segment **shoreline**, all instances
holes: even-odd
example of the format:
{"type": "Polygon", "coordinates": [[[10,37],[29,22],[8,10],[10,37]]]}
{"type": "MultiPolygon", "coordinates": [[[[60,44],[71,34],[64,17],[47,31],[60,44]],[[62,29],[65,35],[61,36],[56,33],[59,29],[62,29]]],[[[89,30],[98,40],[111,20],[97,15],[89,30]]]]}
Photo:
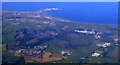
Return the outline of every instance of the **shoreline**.
{"type": "MultiPolygon", "coordinates": [[[[32,13],[36,12],[40,10],[42,10],[42,16],[48,17],[53,19],[57,21],[63,21],[64,23],[64,21],[68,22],[72,22],[85,24],[90,24],[103,25],[111,25],[118,26],[118,24],[108,24],[96,23],[85,22],[75,21],[70,20],[62,18],[51,16],[46,13],[46,11],[50,11],[52,10],[39,9],[36,11],[20,11],[8,10],[4,10],[1,12],[5,12],[3,11],[8,12],[12,12],[10,11],[15,12],[32,12],[32,13]]],[[[52,9],[50,8],[48,8],[48,9],[52,9]]],[[[61,10],[61,9],[60,8],[60,10],[61,10]]],[[[47,9],[47,8],[46,8],[46,9],[47,9]]]]}
{"type": "MultiPolygon", "coordinates": [[[[84,23],[89,24],[87,23],[91,24],[95,24],[106,25],[119,25],[117,24],[106,24],[98,23],[94,23],[90,22],[92,23],[88,22],[85,22],[75,21],[67,19],[57,17],[51,16],[46,13],[46,11],[42,11],[44,12],[42,13],[46,15],[44,16],[48,16],[52,18],[59,19],[67,20],[71,22],[75,22],[84,23]]],[[[59,9],[57,10],[63,10],[61,9],[57,8],[59,9]]],[[[49,11],[51,11],[50,9],[49,11]]]]}
{"type": "MultiPolygon", "coordinates": [[[[68,20],[71,22],[80,23],[89,24],[87,23],[92,24],[105,25],[117,25],[118,27],[118,24],[106,24],[98,23],[94,23],[84,22],[76,21],[68,20]]],[[[49,17],[58,19],[69,20],[67,19],[61,18],[48,15],[46,12],[44,12],[45,16],[49,16],[49,17]]]]}

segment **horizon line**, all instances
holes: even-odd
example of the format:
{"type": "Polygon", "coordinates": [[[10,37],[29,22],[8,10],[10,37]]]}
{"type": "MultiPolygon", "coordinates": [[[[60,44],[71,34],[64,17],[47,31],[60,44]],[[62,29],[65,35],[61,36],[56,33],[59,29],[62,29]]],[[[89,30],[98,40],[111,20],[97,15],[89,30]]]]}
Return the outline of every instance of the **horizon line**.
{"type": "Polygon", "coordinates": [[[14,0],[0,0],[0,2],[120,2],[120,0],[56,0],[58,1],[54,0],[16,0],[18,1],[14,0]]]}

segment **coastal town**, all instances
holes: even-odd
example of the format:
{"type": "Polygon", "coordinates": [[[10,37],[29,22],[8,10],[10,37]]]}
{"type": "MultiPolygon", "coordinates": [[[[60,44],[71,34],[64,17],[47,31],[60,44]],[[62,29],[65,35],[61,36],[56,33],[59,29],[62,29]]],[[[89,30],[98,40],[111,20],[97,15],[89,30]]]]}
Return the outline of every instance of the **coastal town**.
{"type": "MultiPolygon", "coordinates": [[[[6,15],[6,13],[10,13],[10,15],[4,16],[3,17],[4,24],[3,27],[4,28],[3,33],[4,37],[3,40],[2,49],[4,54],[9,53],[11,54],[11,57],[21,57],[25,60],[25,63],[32,63],[36,62],[43,63],[47,62],[54,63],[62,63],[60,62],[69,63],[76,63],[76,62],[80,63],[84,63],[91,62],[95,59],[98,58],[102,59],[103,58],[109,58],[105,56],[108,54],[110,54],[109,52],[113,50],[113,51],[115,50],[110,48],[114,48],[114,46],[116,51],[116,47],[120,46],[118,43],[118,38],[117,33],[119,32],[112,30],[117,30],[117,26],[113,25],[109,25],[99,24],[101,25],[95,24],[84,23],[74,22],[69,20],[57,18],[49,16],[48,16],[43,12],[47,11],[56,10],[61,10],[63,9],[55,8],[47,8],[45,9],[40,9],[36,11],[21,11],[15,12],[17,11],[4,11],[3,14],[6,15]],[[73,60],[75,59],[76,61],[73,60]]],[[[5,58],[10,55],[7,55],[3,56],[5,58]]],[[[95,62],[98,63],[102,63],[102,61],[98,61],[100,62],[95,62]]],[[[118,52],[115,52],[114,56],[118,52]]],[[[5,61],[6,62],[7,58],[5,61]]]]}

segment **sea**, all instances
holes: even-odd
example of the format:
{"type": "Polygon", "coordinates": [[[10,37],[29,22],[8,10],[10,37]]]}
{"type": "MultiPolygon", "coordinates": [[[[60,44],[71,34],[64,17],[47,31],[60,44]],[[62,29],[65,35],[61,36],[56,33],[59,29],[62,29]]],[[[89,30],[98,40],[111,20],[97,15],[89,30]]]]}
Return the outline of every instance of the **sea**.
{"type": "Polygon", "coordinates": [[[3,5],[2,8],[4,12],[4,10],[11,11],[35,11],[39,9],[52,8],[59,8],[63,10],[47,11],[45,13],[50,16],[59,18],[66,19],[73,21],[80,22],[90,23],[105,24],[113,24],[117,25],[118,23],[118,2],[3,2],[2,5],[3,5]]]}

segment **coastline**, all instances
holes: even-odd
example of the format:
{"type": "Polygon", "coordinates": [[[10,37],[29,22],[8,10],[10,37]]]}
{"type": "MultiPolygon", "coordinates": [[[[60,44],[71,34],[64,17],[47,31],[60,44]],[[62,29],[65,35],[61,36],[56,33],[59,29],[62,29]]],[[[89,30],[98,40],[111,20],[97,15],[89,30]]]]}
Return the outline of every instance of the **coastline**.
{"type": "Polygon", "coordinates": [[[50,2],[46,3],[19,3],[15,2],[17,3],[3,3],[3,10],[20,11],[37,11],[39,9],[54,8],[61,8],[63,9],[62,13],[61,11],[55,12],[57,11],[50,12],[51,14],[47,16],[49,16],[54,15],[51,17],[62,18],[60,19],[65,19],[78,22],[92,23],[105,24],[116,24],[114,25],[118,24],[117,20],[118,20],[117,16],[118,12],[118,6],[117,8],[118,3],[48,3],[50,2]],[[27,6],[23,6],[21,4],[25,4],[27,6]],[[13,5],[16,4],[16,6],[13,5]],[[69,5],[73,4],[72,5],[72,6],[69,5]],[[30,5],[33,4],[35,5],[30,5]],[[20,5],[22,6],[18,6],[20,5]]]}
{"type": "MultiPolygon", "coordinates": [[[[50,15],[46,13],[48,11],[44,11],[43,14],[46,16],[56,19],[67,20],[65,21],[72,22],[78,23],[89,24],[87,23],[91,24],[104,25],[117,25],[118,27],[118,24],[108,24],[96,23],[91,23],[93,22],[89,23],[91,22],[86,22],[74,21],[67,19],[56,17],[50,15]]],[[[50,9],[49,11],[51,11],[50,9]]]]}
{"type": "MultiPolygon", "coordinates": [[[[36,11],[12,11],[13,12],[31,12],[32,13],[42,11],[42,16],[47,17],[45,18],[52,19],[58,21],[68,22],[72,22],[84,24],[90,24],[95,25],[93,24],[98,25],[109,25],[118,26],[118,24],[108,24],[96,23],[91,23],[93,22],[89,23],[91,22],[86,22],[74,21],[67,19],[57,17],[51,16],[46,13],[47,11],[51,11],[52,9],[53,8],[46,8],[44,9],[39,9],[36,11]],[[51,9],[51,10],[47,10],[47,9],[51,9]]],[[[2,12],[6,11],[7,12],[12,12],[10,11],[12,10],[3,10],[2,12]]],[[[63,10],[58,8],[56,9],[54,10],[63,10]]]]}

